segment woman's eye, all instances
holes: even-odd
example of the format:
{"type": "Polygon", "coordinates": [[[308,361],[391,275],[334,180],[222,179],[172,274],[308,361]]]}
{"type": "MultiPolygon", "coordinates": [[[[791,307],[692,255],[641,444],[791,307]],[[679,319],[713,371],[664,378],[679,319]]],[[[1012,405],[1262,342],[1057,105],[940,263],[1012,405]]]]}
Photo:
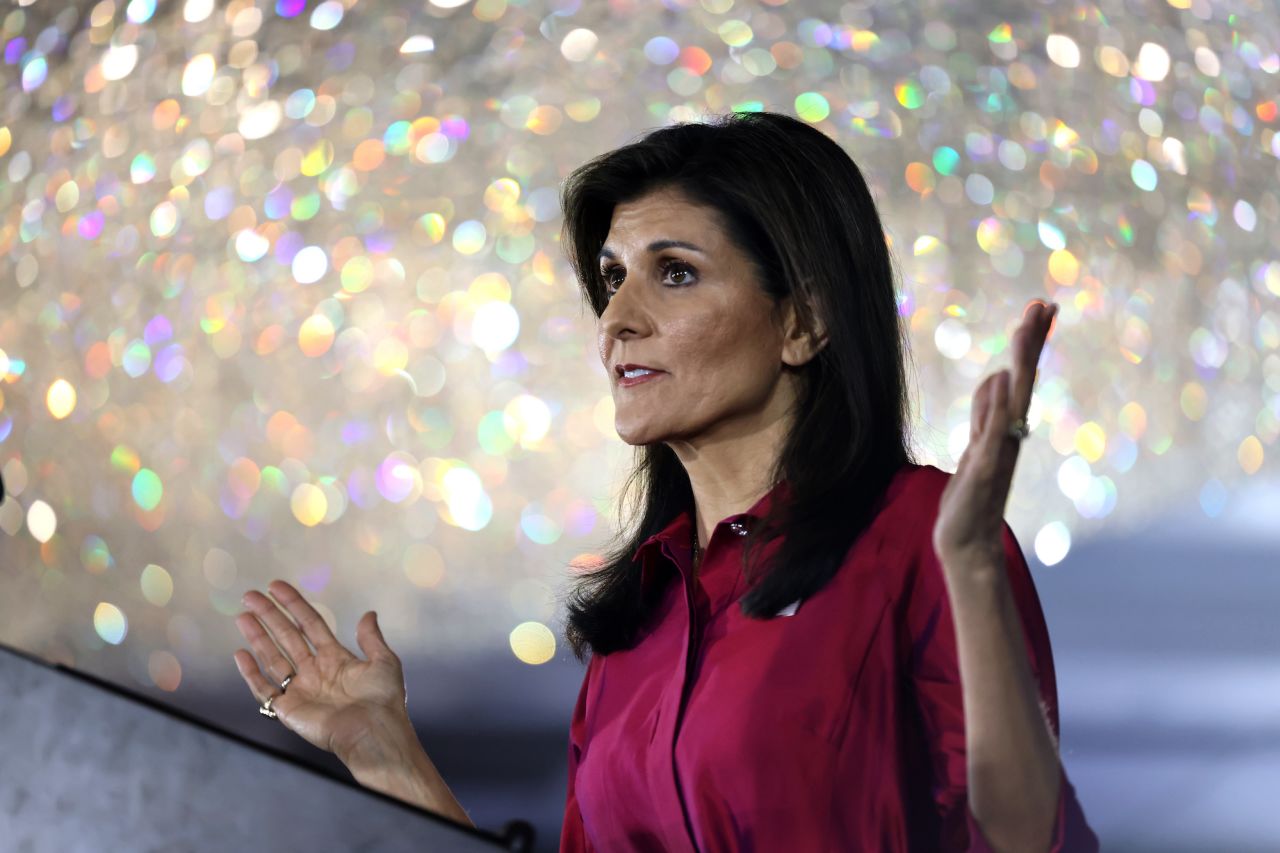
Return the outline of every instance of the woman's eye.
{"type": "MultiPolygon", "coordinates": [[[[692,269],[685,264],[673,262],[663,266],[664,281],[667,277],[672,277],[674,286],[681,286],[688,283],[688,278],[694,274],[692,269]],[[679,280],[675,280],[675,276],[681,276],[679,280]]],[[[616,268],[601,271],[601,276],[605,284],[605,292],[609,297],[614,294],[625,278],[625,274],[620,274],[616,268]]]]}

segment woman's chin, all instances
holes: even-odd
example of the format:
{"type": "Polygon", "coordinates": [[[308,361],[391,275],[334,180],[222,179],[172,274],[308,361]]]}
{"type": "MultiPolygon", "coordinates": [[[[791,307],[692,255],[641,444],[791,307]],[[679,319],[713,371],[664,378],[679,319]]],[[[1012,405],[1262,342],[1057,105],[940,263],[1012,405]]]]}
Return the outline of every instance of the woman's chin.
{"type": "Polygon", "coordinates": [[[638,446],[652,443],[645,440],[642,433],[635,436],[631,434],[626,434],[619,432],[618,434],[620,439],[625,443],[632,446],[638,446]]]}
{"type": "Polygon", "coordinates": [[[645,424],[632,425],[615,423],[615,430],[623,442],[629,445],[636,446],[657,443],[663,439],[662,433],[645,424]]]}

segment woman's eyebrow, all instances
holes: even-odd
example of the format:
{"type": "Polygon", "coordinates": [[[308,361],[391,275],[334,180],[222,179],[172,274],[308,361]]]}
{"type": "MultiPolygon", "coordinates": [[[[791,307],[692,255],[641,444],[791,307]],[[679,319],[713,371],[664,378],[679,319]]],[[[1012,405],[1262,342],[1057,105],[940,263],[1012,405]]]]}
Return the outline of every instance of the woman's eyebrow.
{"type": "MultiPolygon", "coordinates": [[[[647,247],[647,252],[654,253],[671,248],[679,248],[705,254],[703,249],[693,244],[684,241],[668,239],[661,239],[650,243],[647,247]]],[[[616,260],[617,256],[615,252],[606,246],[599,252],[598,261],[606,259],[616,260]]]]}

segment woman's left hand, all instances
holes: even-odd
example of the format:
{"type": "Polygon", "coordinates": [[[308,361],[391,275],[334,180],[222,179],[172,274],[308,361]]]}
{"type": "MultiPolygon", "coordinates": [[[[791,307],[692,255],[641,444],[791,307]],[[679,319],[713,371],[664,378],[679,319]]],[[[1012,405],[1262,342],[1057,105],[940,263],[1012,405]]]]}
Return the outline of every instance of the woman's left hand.
{"type": "Polygon", "coordinates": [[[933,547],[944,565],[1004,566],[1002,534],[1003,516],[1021,443],[1009,430],[1015,420],[1027,418],[1039,358],[1059,306],[1034,299],[1024,311],[1022,322],[1013,336],[1013,371],[1002,370],[988,377],[975,392],[971,413],[970,441],[942,495],[933,535],[933,547]]]}

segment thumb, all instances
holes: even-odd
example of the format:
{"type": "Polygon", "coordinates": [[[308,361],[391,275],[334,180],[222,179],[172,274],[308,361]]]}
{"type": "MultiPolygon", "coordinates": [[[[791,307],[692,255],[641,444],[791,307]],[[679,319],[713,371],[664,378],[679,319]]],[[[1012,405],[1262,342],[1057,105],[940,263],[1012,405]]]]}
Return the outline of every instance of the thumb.
{"type": "Polygon", "coordinates": [[[369,660],[399,660],[387,643],[377,622],[377,616],[375,611],[369,611],[364,614],[359,621],[356,628],[356,639],[361,650],[369,660]]]}

